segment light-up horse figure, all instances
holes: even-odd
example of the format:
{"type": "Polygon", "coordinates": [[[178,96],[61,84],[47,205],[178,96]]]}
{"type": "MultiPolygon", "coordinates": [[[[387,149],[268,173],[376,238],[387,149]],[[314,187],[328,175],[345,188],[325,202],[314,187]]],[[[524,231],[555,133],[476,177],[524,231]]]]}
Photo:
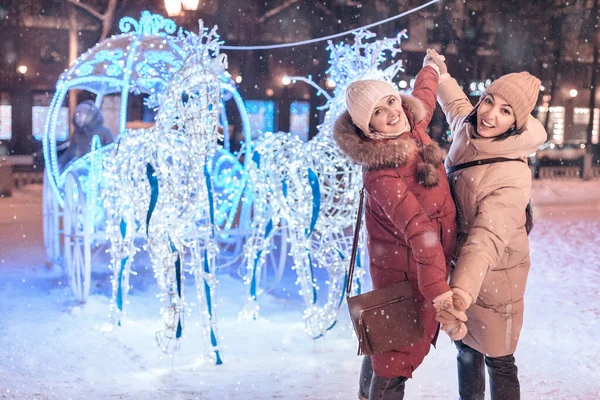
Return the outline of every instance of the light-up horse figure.
{"type": "Polygon", "coordinates": [[[104,168],[106,175],[105,205],[109,217],[107,231],[111,241],[111,267],[113,271],[113,301],[111,306],[114,323],[120,323],[129,288],[132,259],[137,250],[134,244],[135,236],[145,236],[164,305],[162,311],[165,328],[156,334],[158,344],[165,353],[176,349],[182,334],[185,309],[184,288],[186,266],[195,277],[198,300],[206,335],[210,343],[206,348],[207,355],[214,358],[217,364],[221,363],[216,336],[212,302],[215,285],[214,264],[217,248],[215,241],[213,197],[208,165],[217,145],[221,97],[221,78],[227,66],[225,54],[219,54],[219,43],[215,27],[210,33],[200,25],[200,36],[190,33],[180,34],[188,56],[180,70],[172,75],[163,94],[159,98],[159,107],[155,126],[148,129],[132,130],[121,135],[112,156],[107,159],[104,168]]]}
{"type": "MultiPolygon", "coordinates": [[[[339,151],[332,137],[332,127],[336,119],[345,109],[345,88],[356,79],[382,79],[390,81],[402,67],[398,62],[384,70],[378,70],[379,64],[385,60],[384,51],[390,51],[394,55],[401,50],[397,48],[404,32],[395,38],[363,43],[376,35],[360,30],[355,35],[354,45],[328,43],[331,53],[329,74],[336,83],[333,97],[329,96],[309,79],[297,77],[291,79],[304,81],[314,86],[327,97],[327,113],[316,137],[305,143],[294,135],[283,133],[268,134],[256,143],[252,159],[254,164],[250,171],[250,178],[254,191],[254,209],[252,235],[246,244],[247,282],[250,287],[250,299],[245,311],[255,316],[259,310],[255,300],[260,293],[258,282],[273,235],[277,229],[286,229],[300,290],[307,307],[304,315],[307,333],[314,338],[322,336],[335,325],[345,290],[347,269],[351,248],[351,230],[355,221],[358,205],[358,194],[362,184],[362,170],[339,151]],[[328,269],[327,300],[320,305],[317,301],[318,288],[313,272],[315,266],[328,269]]],[[[359,279],[363,271],[357,271],[354,279],[359,279]]],[[[358,282],[352,287],[360,288],[358,282]]]]}

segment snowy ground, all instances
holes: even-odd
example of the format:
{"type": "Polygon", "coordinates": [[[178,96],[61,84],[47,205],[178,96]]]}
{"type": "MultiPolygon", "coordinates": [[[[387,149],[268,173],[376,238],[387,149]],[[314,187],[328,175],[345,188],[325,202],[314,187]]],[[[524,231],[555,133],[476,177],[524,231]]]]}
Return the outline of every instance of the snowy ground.
{"type": "MultiPolygon", "coordinates": [[[[93,274],[96,281],[88,303],[81,307],[74,303],[64,275],[45,266],[41,220],[41,187],[28,186],[0,203],[0,398],[23,399],[356,399],[360,360],[355,354],[356,346],[345,310],[339,323],[329,335],[317,341],[310,340],[303,331],[302,306],[296,297],[280,289],[277,296],[267,295],[261,299],[262,318],[256,321],[238,319],[237,314],[244,302],[246,289],[238,279],[222,273],[217,297],[220,341],[224,344],[224,365],[212,366],[199,359],[202,351],[197,314],[191,313],[186,320],[186,336],[176,357],[163,356],[154,343],[154,334],[161,326],[152,273],[138,266],[139,275],[134,278],[127,319],[123,326],[111,332],[106,332],[109,298],[109,275],[102,268],[93,274]]],[[[534,195],[536,226],[532,236],[532,268],[527,294],[524,332],[516,355],[522,386],[522,399],[600,399],[600,181],[584,182],[535,182],[534,195]]],[[[406,399],[456,399],[455,351],[449,340],[442,335],[437,349],[433,350],[408,384],[406,399]]],[[[192,293],[192,280],[188,279],[188,293],[192,293]]]]}

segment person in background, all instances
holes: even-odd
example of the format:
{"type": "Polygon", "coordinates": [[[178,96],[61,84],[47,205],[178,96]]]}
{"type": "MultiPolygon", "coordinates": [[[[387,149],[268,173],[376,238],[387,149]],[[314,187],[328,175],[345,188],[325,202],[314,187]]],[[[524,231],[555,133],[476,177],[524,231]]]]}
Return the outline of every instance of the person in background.
{"type": "Polygon", "coordinates": [[[59,155],[59,164],[63,167],[91,151],[92,139],[95,134],[99,137],[101,146],[105,146],[113,142],[113,137],[109,129],[103,125],[104,120],[100,110],[96,106],[92,100],[85,100],[76,107],[72,122],[75,129],[69,141],[61,146],[64,150],[59,155]]]}

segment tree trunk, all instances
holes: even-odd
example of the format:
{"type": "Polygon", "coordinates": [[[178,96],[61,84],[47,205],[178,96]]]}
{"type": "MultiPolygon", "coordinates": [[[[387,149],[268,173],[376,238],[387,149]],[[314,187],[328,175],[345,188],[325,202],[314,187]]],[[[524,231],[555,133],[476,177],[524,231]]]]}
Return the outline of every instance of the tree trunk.
{"type": "Polygon", "coordinates": [[[595,0],[592,9],[592,23],[595,27],[593,38],[593,57],[591,79],[590,85],[589,114],[589,119],[586,138],[586,152],[584,157],[584,161],[582,178],[585,180],[590,180],[593,176],[593,167],[592,163],[593,159],[592,146],[592,142],[594,118],[596,103],[596,99],[597,77],[599,57],[598,54],[599,49],[598,46],[600,38],[600,31],[599,27],[600,21],[598,14],[600,0],[595,0]]]}
{"type": "Polygon", "coordinates": [[[558,26],[556,34],[556,47],[554,51],[555,68],[554,68],[551,85],[550,94],[550,99],[546,116],[544,123],[544,127],[547,132],[549,124],[550,118],[550,108],[555,104],[557,89],[558,76],[560,72],[562,61],[561,62],[562,54],[563,41],[562,28],[564,19],[564,15],[560,9],[560,14],[558,18],[558,26]]]}
{"type": "MultiPolygon", "coordinates": [[[[78,50],[79,35],[76,12],[73,5],[69,4],[68,6],[69,22],[69,68],[77,58],[79,53],[78,50]]],[[[69,111],[69,121],[71,125],[70,133],[74,132],[74,128],[71,123],[77,103],[77,90],[70,90],[68,95],[69,111]]]]}
{"type": "Polygon", "coordinates": [[[104,18],[102,21],[102,33],[99,42],[107,38],[110,32],[114,20],[117,3],[117,0],[109,0],[106,11],[104,14],[104,18]]]}

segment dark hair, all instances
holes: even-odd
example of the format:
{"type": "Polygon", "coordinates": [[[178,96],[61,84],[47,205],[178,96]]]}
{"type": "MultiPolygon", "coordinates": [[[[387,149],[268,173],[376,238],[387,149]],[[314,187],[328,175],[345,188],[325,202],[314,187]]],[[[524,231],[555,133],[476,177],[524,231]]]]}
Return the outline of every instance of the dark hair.
{"type": "MultiPolygon", "coordinates": [[[[524,129],[517,129],[516,125],[505,132],[496,137],[491,141],[501,141],[506,139],[512,136],[520,135],[524,129]]],[[[479,103],[473,109],[467,116],[465,119],[465,121],[471,124],[476,130],[477,124],[477,112],[479,108],[479,103]]]]}

